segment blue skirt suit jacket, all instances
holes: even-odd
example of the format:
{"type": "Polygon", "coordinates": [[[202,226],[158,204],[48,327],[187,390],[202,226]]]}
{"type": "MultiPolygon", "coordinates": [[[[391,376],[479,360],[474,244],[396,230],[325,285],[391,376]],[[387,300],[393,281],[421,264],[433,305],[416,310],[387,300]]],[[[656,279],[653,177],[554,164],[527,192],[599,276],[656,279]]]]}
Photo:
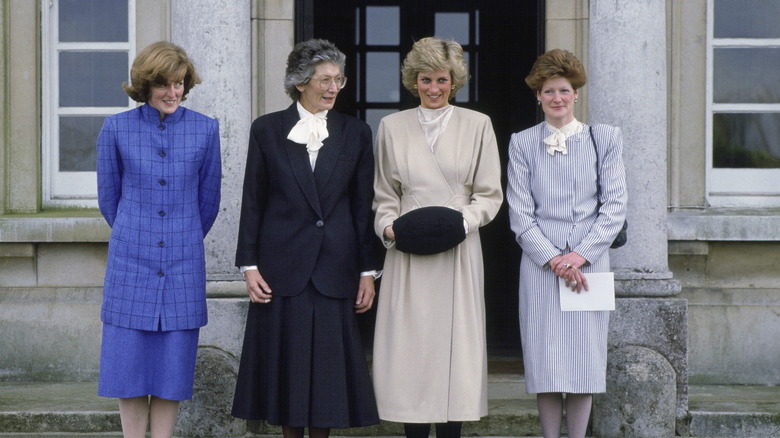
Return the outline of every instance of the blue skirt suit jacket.
{"type": "Polygon", "coordinates": [[[221,165],[218,121],[181,106],[161,122],[158,110],[147,103],[137,108],[107,117],[97,140],[98,201],[101,212],[112,229],[109,244],[101,318],[104,323],[131,329],[154,331],[187,330],[204,326],[207,322],[204,238],[216,219],[220,201],[221,165]]]}

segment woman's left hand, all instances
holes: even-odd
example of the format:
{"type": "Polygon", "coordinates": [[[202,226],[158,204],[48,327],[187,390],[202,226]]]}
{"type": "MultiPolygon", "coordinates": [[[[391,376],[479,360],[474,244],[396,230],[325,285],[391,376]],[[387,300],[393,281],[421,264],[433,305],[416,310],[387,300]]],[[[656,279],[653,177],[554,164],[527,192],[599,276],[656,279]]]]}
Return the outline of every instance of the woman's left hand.
{"type": "Polygon", "coordinates": [[[587,280],[579,268],[585,264],[587,260],[575,252],[570,253],[555,257],[549,261],[551,270],[559,277],[564,279],[566,286],[579,293],[583,290],[588,290],[587,280]]]}
{"type": "Polygon", "coordinates": [[[374,276],[370,275],[365,275],[360,277],[359,288],[355,305],[356,313],[363,313],[371,309],[375,295],[375,289],[374,285],[375,281],[374,276]]]}

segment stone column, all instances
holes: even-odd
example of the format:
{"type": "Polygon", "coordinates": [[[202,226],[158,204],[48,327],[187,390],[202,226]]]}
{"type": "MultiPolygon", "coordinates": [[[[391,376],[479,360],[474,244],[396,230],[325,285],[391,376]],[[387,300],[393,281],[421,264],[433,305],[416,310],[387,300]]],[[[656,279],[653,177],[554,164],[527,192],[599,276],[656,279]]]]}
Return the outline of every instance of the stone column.
{"type": "Polygon", "coordinates": [[[222,437],[243,436],[246,432],[246,422],[232,417],[230,411],[241,344],[247,299],[244,284],[239,272],[233,265],[239,217],[245,158],[252,116],[250,0],[173,0],[171,8],[171,41],[185,48],[203,82],[192,90],[184,105],[219,120],[222,160],[222,196],[219,215],[214,226],[206,238],[206,253],[209,324],[201,329],[193,399],[183,403],[177,423],[176,434],[181,436],[200,437],[218,436],[222,437]]]}
{"type": "Polygon", "coordinates": [[[194,110],[219,119],[222,154],[222,167],[223,175],[221,208],[217,221],[206,239],[208,280],[240,279],[233,264],[246,150],[251,119],[251,96],[250,0],[174,0],[172,4],[172,42],[183,47],[194,62],[202,82],[193,89],[184,105],[194,110]]]}
{"type": "MultiPolygon", "coordinates": [[[[631,411],[647,405],[648,399],[668,397],[661,387],[656,392],[644,383],[626,386],[629,381],[640,382],[648,376],[636,370],[661,368],[667,361],[675,372],[676,398],[676,415],[679,426],[687,413],[687,301],[673,298],[682,288],[668,267],[667,240],[667,163],[667,78],[666,55],[666,2],[658,0],[590,0],[589,108],[590,122],[616,125],[622,129],[624,142],[623,158],[626,166],[629,201],[629,244],[612,252],[612,265],[616,275],[617,309],[613,314],[610,326],[610,360],[606,397],[596,397],[594,406],[594,433],[599,436],[616,436],[614,431],[627,430],[610,423],[633,424],[635,415],[659,415],[654,424],[662,429],[671,422],[660,413],[631,411]],[[646,347],[656,354],[622,354],[633,346],[646,347]],[[609,396],[631,392],[634,387],[642,391],[623,398],[609,396]],[[632,357],[638,362],[614,363],[632,357]],[[633,398],[638,401],[633,408],[628,401],[633,398]],[[652,364],[641,361],[657,361],[652,364]]],[[[643,430],[631,430],[632,436],[662,436],[650,426],[643,430]]]]}
{"type": "Polygon", "coordinates": [[[666,195],[667,167],[667,88],[665,18],[665,2],[650,0],[619,0],[613,1],[591,0],[590,27],[589,108],[591,122],[612,124],[622,129],[624,140],[623,156],[626,166],[629,200],[629,243],[623,248],[613,252],[612,266],[624,278],[672,278],[668,268],[666,195]]]}

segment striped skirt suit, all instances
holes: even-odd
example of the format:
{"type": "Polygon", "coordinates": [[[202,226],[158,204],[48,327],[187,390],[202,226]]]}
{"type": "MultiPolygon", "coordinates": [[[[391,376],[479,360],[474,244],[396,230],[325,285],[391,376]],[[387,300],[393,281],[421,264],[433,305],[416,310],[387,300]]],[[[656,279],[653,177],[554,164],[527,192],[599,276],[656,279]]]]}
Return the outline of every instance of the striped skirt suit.
{"type": "Polygon", "coordinates": [[[551,133],[545,122],[513,135],[510,139],[507,195],[511,227],[522,250],[519,287],[519,313],[527,392],[532,393],[560,392],[571,393],[605,393],[609,311],[587,311],[561,312],[557,278],[547,263],[555,256],[574,251],[586,259],[587,263],[581,268],[583,272],[610,272],[609,247],[620,229],[625,218],[627,197],[622,152],[622,137],[619,128],[597,124],[593,129],[596,145],[591,140],[588,126],[583,124],[583,130],[566,138],[567,153],[548,154],[543,139],[551,133]],[[597,160],[596,146],[600,165],[601,200],[597,194],[597,160]]]}

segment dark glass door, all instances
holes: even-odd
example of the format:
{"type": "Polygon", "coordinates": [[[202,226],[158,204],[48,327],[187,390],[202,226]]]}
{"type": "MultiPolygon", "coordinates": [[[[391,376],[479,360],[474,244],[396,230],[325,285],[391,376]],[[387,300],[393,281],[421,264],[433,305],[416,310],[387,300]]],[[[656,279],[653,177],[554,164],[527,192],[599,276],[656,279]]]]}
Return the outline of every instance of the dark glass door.
{"type": "MultiPolygon", "coordinates": [[[[534,125],[537,120],[535,99],[523,80],[542,47],[542,0],[521,1],[431,0],[410,1],[406,0],[341,0],[337,2],[297,0],[296,39],[303,40],[314,37],[327,39],[335,43],[347,56],[348,85],[339,96],[335,109],[364,119],[376,133],[379,120],[387,114],[419,105],[419,101],[401,86],[400,68],[403,58],[416,40],[428,36],[454,39],[462,45],[470,68],[471,78],[457,96],[453,104],[482,112],[490,116],[497,136],[503,167],[507,161],[507,148],[510,134],[534,125]]],[[[496,354],[507,352],[513,355],[520,351],[517,305],[517,281],[520,251],[509,228],[505,204],[495,221],[481,229],[485,263],[488,347],[496,354]]],[[[371,342],[372,318],[362,318],[366,344],[371,342]]]]}

